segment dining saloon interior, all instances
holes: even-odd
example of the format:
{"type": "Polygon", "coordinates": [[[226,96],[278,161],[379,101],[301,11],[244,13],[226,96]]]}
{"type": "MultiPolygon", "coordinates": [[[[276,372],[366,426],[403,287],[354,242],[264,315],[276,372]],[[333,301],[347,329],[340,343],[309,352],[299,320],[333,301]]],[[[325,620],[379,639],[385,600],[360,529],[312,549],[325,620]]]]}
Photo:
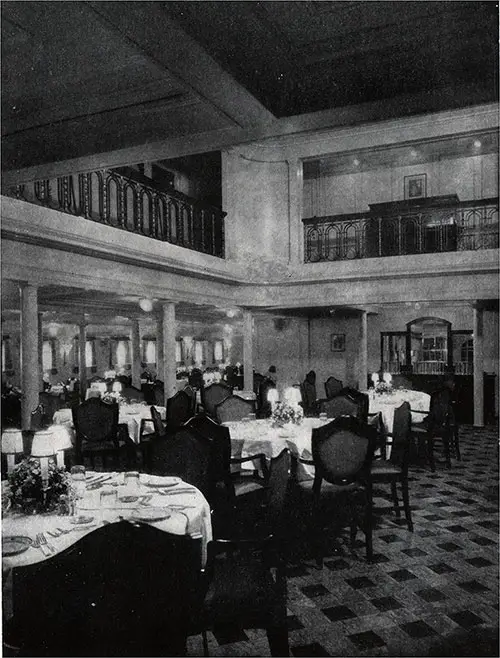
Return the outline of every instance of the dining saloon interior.
{"type": "Polygon", "coordinates": [[[1,431],[3,656],[498,656],[498,316],[499,310],[498,137],[498,10],[495,2],[3,2],[2,6],[2,311],[2,426],[1,431]]]}

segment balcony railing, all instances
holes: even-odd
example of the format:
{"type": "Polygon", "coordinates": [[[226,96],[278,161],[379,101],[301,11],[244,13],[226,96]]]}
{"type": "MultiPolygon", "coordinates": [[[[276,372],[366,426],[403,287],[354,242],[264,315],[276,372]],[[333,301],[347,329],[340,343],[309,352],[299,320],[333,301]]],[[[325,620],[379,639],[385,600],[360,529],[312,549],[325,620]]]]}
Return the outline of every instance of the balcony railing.
{"type": "Polygon", "coordinates": [[[331,261],[430,253],[499,248],[499,223],[498,198],[479,201],[466,202],[444,207],[439,205],[387,216],[375,216],[373,211],[369,213],[308,218],[303,220],[304,228],[304,262],[331,261]]]}
{"type": "Polygon", "coordinates": [[[129,176],[113,170],[101,170],[94,172],[64,176],[53,180],[43,180],[16,186],[5,193],[10,196],[138,234],[218,257],[224,259],[224,223],[225,213],[219,209],[195,200],[173,190],[158,189],[146,178],[137,172],[129,171],[129,176]]]}

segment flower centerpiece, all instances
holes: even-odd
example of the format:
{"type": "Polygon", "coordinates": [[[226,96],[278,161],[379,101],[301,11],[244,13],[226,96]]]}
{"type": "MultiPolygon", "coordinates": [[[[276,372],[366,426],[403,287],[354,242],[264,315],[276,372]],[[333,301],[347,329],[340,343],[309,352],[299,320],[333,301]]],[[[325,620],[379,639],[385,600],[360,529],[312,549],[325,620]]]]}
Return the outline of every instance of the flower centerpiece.
{"type": "Polygon", "coordinates": [[[120,405],[126,403],[127,401],[125,397],[123,397],[119,391],[113,391],[109,392],[102,396],[101,400],[109,404],[116,403],[120,405]]]}
{"type": "Polygon", "coordinates": [[[392,392],[393,388],[391,383],[389,382],[383,381],[379,381],[376,385],[374,389],[377,394],[388,394],[392,392]]]}
{"type": "Polygon", "coordinates": [[[287,424],[294,424],[299,425],[303,419],[303,409],[299,405],[294,406],[286,402],[276,402],[271,415],[271,421],[273,426],[278,427],[282,427],[287,424]]]}
{"type": "Polygon", "coordinates": [[[68,496],[70,489],[70,477],[64,467],[57,466],[55,459],[49,458],[47,487],[44,489],[39,458],[27,457],[17,464],[8,476],[10,491],[10,498],[12,506],[26,512],[49,511],[58,507],[61,502],[61,496],[68,496]]]}

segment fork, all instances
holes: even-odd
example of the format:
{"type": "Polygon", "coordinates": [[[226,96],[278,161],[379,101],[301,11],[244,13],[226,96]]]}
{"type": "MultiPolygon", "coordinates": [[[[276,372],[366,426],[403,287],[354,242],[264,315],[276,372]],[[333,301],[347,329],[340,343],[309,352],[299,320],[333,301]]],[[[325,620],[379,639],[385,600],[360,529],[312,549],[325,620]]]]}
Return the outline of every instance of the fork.
{"type": "Polygon", "coordinates": [[[41,546],[45,546],[50,553],[51,554],[55,553],[55,550],[53,546],[47,542],[47,540],[43,532],[40,532],[38,536],[40,543],[41,546]]]}
{"type": "Polygon", "coordinates": [[[41,550],[45,557],[51,556],[50,555],[50,551],[47,546],[42,540],[41,537],[41,533],[38,533],[35,538],[33,542],[32,546],[41,550]]]}

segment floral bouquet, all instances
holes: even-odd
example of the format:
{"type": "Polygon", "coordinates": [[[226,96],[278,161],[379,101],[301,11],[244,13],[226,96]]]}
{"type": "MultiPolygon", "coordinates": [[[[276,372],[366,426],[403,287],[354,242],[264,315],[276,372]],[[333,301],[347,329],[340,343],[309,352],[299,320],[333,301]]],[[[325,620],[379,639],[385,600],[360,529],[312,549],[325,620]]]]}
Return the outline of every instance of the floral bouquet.
{"type": "Polygon", "coordinates": [[[48,477],[48,485],[44,492],[39,459],[32,457],[27,457],[15,466],[9,475],[10,495],[12,506],[25,510],[34,511],[51,511],[60,505],[62,496],[68,496],[70,489],[70,477],[64,467],[57,466],[54,459],[49,458],[48,477]]]}
{"type": "Polygon", "coordinates": [[[376,384],[375,388],[375,392],[378,394],[386,394],[391,393],[393,389],[392,384],[388,383],[384,381],[380,381],[376,384]]]}
{"type": "Polygon", "coordinates": [[[117,392],[109,392],[104,395],[103,395],[101,399],[105,402],[109,404],[116,403],[120,405],[123,404],[127,402],[126,398],[121,395],[117,392]]]}
{"type": "Polygon", "coordinates": [[[289,423],[299,425],[302,421],[304,416],[302,407],[298,406],[293,406],[285,402],[277,402],[271,415],[271,421],[274,426],[282,426],[289,423]]]}

